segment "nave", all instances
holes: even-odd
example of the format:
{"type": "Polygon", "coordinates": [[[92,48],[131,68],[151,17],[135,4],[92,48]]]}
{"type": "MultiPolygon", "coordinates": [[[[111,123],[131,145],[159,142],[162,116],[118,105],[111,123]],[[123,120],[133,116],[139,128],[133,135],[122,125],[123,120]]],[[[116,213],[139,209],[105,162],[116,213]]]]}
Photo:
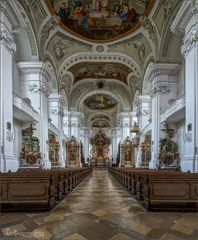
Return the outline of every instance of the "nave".
{"type": "Polygon", "coordinates": [[[32,240],[37,239],[46,240],[50,239],[55,240],[145,240],[198,240],[198,213],[166,212],[146,212],[136,201],[107,171],[95,170],[64,200],[55,208],[51,212],[27,213],[1,213],[0,218],[0,224],[1,228],[0,239],[25,239],[32,240]]]}

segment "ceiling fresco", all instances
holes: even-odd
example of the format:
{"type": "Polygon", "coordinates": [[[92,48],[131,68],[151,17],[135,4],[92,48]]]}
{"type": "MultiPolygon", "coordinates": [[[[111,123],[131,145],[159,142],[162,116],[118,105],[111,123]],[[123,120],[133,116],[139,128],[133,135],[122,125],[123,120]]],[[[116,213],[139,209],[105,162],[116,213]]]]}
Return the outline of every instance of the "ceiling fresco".
{"type": "Polygon", "coordinates": [[[102,118],[108,120],[106,121],[110,121],[110,118],[107,116],[101,113],[101,114],[94,115],[91,119],[91,121],[95,120],[99,118],[102,118]]]}
{"type": "Polygon", "coordinates": [[[154,4],[154,0],[111,0],[46,0],[48,6],[52,13],[60,17],[60,24],[64,29],[73,33],[88,40],[95,41],[109,41],[117,39],[126,35],[136,30],[141,26],[141,22],[144,16],[148,16],[154,4]]]}
{"type": "Polygon", "coordinates": [[[95,94],[85,99],[84,104],[88,109],[95,110],[107,110],[112,108],[116,106],[117,105],[117,101],[112,97],[108,95],[104,94],[95,94]]]}
{"type": "Polygon", "coordinates": [[[127,78],[128,74],[132,72],[132,70],[126,66],[121,64],[115,63],[80,63],[73,66],[68,70],[72,72],[74,76],[74,80],[73,84],[81,80],[90,78],[93,79],[112,79],[119,80],[124,83],[127,84],[127,78]]]}
{"type": "Polygon", "coordinates": [[[93,120],[92,127],[97,128],[106,128],[110,127],[109,123],[106,121],[102,119],[98,119],[94,121],[93,120]]]}

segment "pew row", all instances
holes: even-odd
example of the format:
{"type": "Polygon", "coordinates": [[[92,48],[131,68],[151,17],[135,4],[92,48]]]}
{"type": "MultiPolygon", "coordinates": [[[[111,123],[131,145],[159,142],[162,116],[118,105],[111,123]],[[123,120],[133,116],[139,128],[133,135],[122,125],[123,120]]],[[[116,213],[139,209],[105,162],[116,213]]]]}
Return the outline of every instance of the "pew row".
{"type": "Polygon", "coordinates": [[[91,168],[87,167],[87,168],[60,169],[42,170],[23,172],[4,173],[0,173],[0,211],[6,212],[9,211],[45,211],[50,210],[58,204],[62,200],[91,172],[91,168]]]}
{"type": "Polygon", "coordinates": [[[198,173],[179,172],[175,171],[155,170],[144,169],[120,168],[110,168],[109,171],[132,195],[146,210],[151,211],[198,211],[198,173]]]}

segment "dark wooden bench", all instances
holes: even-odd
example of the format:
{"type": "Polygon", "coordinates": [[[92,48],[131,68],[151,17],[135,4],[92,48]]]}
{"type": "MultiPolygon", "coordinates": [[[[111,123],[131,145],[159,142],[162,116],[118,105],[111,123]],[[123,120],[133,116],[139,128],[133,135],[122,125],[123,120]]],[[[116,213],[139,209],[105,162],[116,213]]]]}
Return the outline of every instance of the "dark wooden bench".
{"type": "Polygon", "coordinates": [[[0,173],[0,203],[1,211],[35,211],[50,210],[59,202],[83,180],[92,170],[92,169],[88,167],[86,168],[80,168],[66,169],[66,168],[46,170],[29,171],[9,173],[0,173]]]}
{"type": "Polygon", "coordinates": [[[127,188],[136,199],[148,210],[156,210],[161,211],[170,210],[174,210],[186,211],[184,210],[197,211],[198,209],[198,173],[188,173],[186,172],[159,170],[137,169],[110,168],[109,171],[123,186],[127,188]]]}
{"type": "Polygon", "coordinates": [[[45,174],[40,176],[37,174],[31,174],[31,176],[21,173],[6,173],[4,174],[0,174],[0,201],[1,211],[18,211],[16,210],[25,211],[31,211],[36,210],[40,211],[45,210],[50,210],[55,204],[55,196],[54,194],[55,188],[53,175],[45,174]]]}
{"type": "Polygon", "coordinates": [[[198,173],[166,173],[158,175],[156,174],[148,174],[144,188],[144,199],[142,204],[147,210],[168,211],[198,211],[198,173]]]}

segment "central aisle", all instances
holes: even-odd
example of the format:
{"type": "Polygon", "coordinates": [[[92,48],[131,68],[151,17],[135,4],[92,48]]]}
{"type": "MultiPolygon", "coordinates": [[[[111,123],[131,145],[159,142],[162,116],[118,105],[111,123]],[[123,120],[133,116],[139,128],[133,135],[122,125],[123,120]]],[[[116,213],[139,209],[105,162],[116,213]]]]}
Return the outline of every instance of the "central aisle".
{"type": "Polygon", "coordinates": [[[0,222],[3,234],[0,234],[0,238],[7,239],[39,239],[46,240],[50,239],[55,240],[130,240],[158,240],[198,240],[198,213],[168,213],[146,212],[114,178],[106,171],[94,171],[91,175],[84,180],[71,194],[54,209],[50,212],[38,213],[3,213],[0,217],[0,222]],[[12,236],[9,238],[5,237],[6,233],[17,231],[18,234],[31,235],[28,237],[22,237],[12,236]]]}

